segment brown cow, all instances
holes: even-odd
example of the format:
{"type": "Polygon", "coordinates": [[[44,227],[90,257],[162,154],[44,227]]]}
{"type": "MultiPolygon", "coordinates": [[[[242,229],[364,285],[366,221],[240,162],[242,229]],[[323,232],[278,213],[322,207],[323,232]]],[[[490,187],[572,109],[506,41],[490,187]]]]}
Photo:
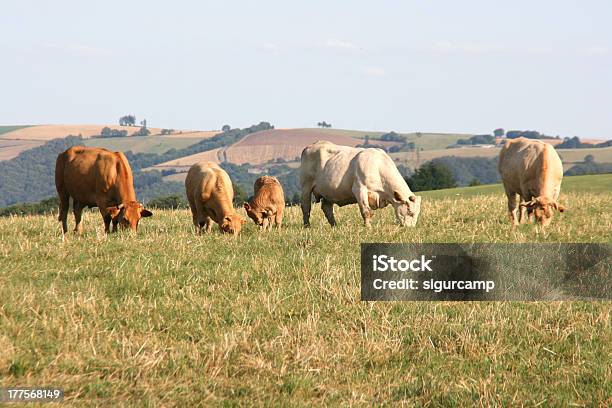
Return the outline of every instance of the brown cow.
{"type": "Polygon", "coordinates": [[[107,234],[112,220],[114,233],[117,229],[117,223],[136,232],[140,218],[149,217],[153,214],[144,208],[142,204],[136,200],[131,169],[127,159],[122,152],[112,152],[102,148],[75,146],[58,155],[55,174],[56,188],[59,196],[60,204],[58,220],[62,222],[63,233],[67,233],[67,217],[69,206],[69,197],[73,198],[73,210],[76,224],[74,232],[82,232],[81,218],[84,207],[98,207],[103,218],[107,234]]]}
{"type": "Polygon", "coordinates": [[[267,176],[262,176],[256,180],[254,187],[254,195],[250,202],[245,202],[244,207],[249,217],[254,221],[256,225],[263,227],[264,231],[272,228],[272,220],[274,217],[274,222],[278,229],[281,227],[284,207],[285,207],[284,193],[281,183],[275,177],[267,176]]]}
{"type": "Polygon", "coordinates": [[[560,191],[563,174],[562,162],[554,148],[549,144],[536,140],[521,138],[507,140],[500,153],[499,160],[499,169],[508,201],[509,216],[514,226],[525,221],[525,210],[531,215],[535,215],[536,220],[546,227],[551,221],[555,209],[562,213],[566,208],[557,202],[560,191]],[[517,194],[522,199],[519,205],[517,201],[517,194]],[[519,213],[517,216],[517,203],[519,208],[519,213]]]}
{"type": "Polygon", "coordinates": [[[210,232],[212,228],[212,220],[218,224],[222,232],[229,233],[236,235],[240,233],[242,225],[246,220],[236,213],[233,207],[233,200],[234,194],[232,184],[228,174],[214,162],[203,162],[194,164],[190,169],[185,180],[186,193],[192,213],[192,219],[198,233],[204,228],[206,232],[210,232]]]}

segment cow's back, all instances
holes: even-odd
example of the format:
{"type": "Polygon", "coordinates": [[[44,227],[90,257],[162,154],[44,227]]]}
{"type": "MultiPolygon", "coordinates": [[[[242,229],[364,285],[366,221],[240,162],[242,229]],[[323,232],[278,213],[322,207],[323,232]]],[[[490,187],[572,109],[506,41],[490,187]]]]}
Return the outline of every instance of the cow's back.
{"type": "MultiPolygon", "coordinates": [[[[56,163],[56,187],[60,193],[67,192],[74,200],[91,205],[95,204],[98,195],[107,193],[115,185],[117,178],[121,157],[105,149],[75,146],[58,155],[56,163]]],[[[124,165],[126,174],[124,174],[127,183],[133,186],[131,171],[125,158],[124,165]]]]}
{"type": "Polygon", "coordinates": [[[560,159],[553,146],[538,140],[534,140],[523,138],[518,138],[506,141],[500,153],[498,167],[503,183],[506,188],[515,192],[521,192],[521,188],[539,188],[544,185],[549,184],[560,184],[563,173],[562,164],[560,159]]]}
{"type": "Polygon", "coordinates": [[[358,149],[345,146],[336,145],[327,141],[318,141],[304,148],[301,155],[301,166],[300,175],[302,180],[307,179],[314,179],[319,172],[323,171],[326,164],[329,159],[339,153],[358,149]]]}
{"type": "Polygon", "coordinates": [[[302,154],[301,161],[300,178],[303,192],[311,189],[317,199],[322,196],[330,201],[337,202],[345,202],[352,201],[353,198],[351,189],[353,173],[349,171],[352,159],[360,152],[366,149],[336,145],[330,142],[324,141],[319,141],[305,148],[302,154]]]}
{"type": "Polygon", "coordinates": [[[201,162],[193,165],[190,169],[185,180],[186,191],[187,195],[190,200],[198,200],[204,202],[211,200],[227,202],[231,203],[234,195],[231,180],[225,171],[215,163],[211,162],[201,162]]]}
{"type": "Polygon", "coordinates": [[[284,207],[284,191],[281,184],[276,177],[268,176],[262,176],[256,180],[254,187],[254,193],[253,202],[257,205],[265,206],[267,203],[284,207]]]}

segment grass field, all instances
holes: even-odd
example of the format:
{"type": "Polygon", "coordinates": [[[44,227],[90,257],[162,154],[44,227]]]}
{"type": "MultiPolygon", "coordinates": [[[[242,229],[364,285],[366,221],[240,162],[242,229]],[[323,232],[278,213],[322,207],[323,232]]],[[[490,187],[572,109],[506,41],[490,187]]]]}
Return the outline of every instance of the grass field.
{"type": "Polygon", "coordinates": [[[500,187],[477,187],[457,199],[462,190],[425,193],[419,225],[411,230],[394,226],[390,208],[375,212],[373,229],[365,230],[355,205],[337,210],[338,228],[328,227],[317,204],[313,209],[313,227],[302,229],[300,209],[289,207],[283,230],[262,234],[250,222],[237,239],[217,233],[196,237],[188,210],[155,211],[153,217],[143,221],[138,235],[120,233],[105,237],[98,213],[85,214],[85,234],[61,241],[59,224],[53,216],[0,218],[0,386],[57,386],[66,389],[66,400],[76,405],[192,406],[199,405],[326,405],[489,406],[604,406],[612,404],[611,302],[477,302],[471,303],[429,302],[359,302],[359,242],[611,242],[612,235],[610,175],[566,178],[560,199],[570,207],[543,233],[531,225],[510,228],[500,187]]]}
{"type": "Polygon", "coordinates": [[[113,151],[126,151],[130,150],[135,153],[151,153],[162,154],[173,148],[178,150],[194,144],[205,138],[205,137],[198,138],[194,137],[182,137],[179,135],[174,135],[166,136],[157,135],[153,136],[136,136],[132,137],[102,138],[88,139],[83,142],[88,146],[106,148],[113,151]]]}
{"type": "Polygon", "coordinates": [[[29,127],[28,125],[0,125],[0,135],[11,132],[17,130],[29,127]]]}
{"type": "MultiPolygon", "coordinates": [[[[399,133],[403,136],[405,136],[407,141],[415,143],[418,149],[422,148],[426,150],[444,149],[449,146],[456,143],[460,139],[466,139],[474,135],[473,134],[461,133],[440,133],[418,132],[413,132],[411,133],[399,133]]],[[[343,135],[363,139],[367,134],[374,141],[387,132],[374,131],[372,132],[368,131],[333,129],[323,129],[320,131],[334,134],[343,135]]]]}

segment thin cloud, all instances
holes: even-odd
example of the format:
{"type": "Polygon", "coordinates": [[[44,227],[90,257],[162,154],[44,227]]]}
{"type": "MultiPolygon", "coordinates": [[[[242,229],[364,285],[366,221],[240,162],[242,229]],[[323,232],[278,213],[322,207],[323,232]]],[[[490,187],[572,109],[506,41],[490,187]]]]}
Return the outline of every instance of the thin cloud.
{"type": "Polygon", "coordinates": [[[431,47],[432,51],[440,53],[453,53],[476,54],[488,54],[501,51],[503,48],[494,45],[474,43],[458,43],[447,41],[440,41],[436,43],[431,47]]]}
{"type": "Polygon", "coordinates": [[[609,48],[605,46],[590,46],[590,47],[583,48],[582,53],[589,56],[606,56],[612,54],[612,50],[609,48]]]}
{"type": "Polygon", "coordinates": [[[386,76],[387,74],[386,70],[384,68],[373,66],[362,67],[362,73],[367,76],[375,77],[379,77],[386,76]]]}
{"type": "Polygon", "coordinates": [[[263,44],[262,43],[262,48],[266,50],[274,52],[278,52],[280,51],[280,47],[277,44],[273,43],[267,42],[263,44]]]}
{"type": "Polygon", "coordinates": [[[430,53],[439,54],[452,54],[477,55],[490,55],[495,54],[510,55],[550,56],[555,54],[555,50],[549,47],[508,47],[496,44],[464,42],[439,41],[431,45],[420,50],[430,53]]]}
{"type": "Polygon", "coordinates": [[[90,46],[88,45],[76,43],[68,44],[59,44],[43,43],[40,48],[46,52],[50,52],[78,57],[107,57],[112,55],[112,51],[108,49],[90,46]]]}
{"type": "Polygon", "coordinates": [[[333,39],[327,39],[327,40],[319,44],[318,43],[319,47],[332,49],[351,50],[357,50],[361,48],[355,44],[351,42],[341,40],[333,39]]]}

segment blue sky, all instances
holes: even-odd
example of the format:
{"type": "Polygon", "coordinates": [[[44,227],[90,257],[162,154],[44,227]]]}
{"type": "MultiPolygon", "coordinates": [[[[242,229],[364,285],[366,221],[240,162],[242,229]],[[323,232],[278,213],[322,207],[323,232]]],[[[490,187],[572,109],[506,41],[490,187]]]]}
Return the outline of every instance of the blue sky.
{"type": "Polygon", "coordinates": [[[239,128],[265,120],[279,127],[311,127],[323,119],[338,128],[374,130],[460,132],[488,133],[494,128],[539,130],[551,135],[612,138],[612,2],[608,1],[359,1],[107,1],[103,2],[4,0],[0,6],[0,74],[1,81],[0,124],[69,123],[113,123],[126,112],[148,120],[150,126],[189,129],[217,129],[225,123],[239,128]]]}

